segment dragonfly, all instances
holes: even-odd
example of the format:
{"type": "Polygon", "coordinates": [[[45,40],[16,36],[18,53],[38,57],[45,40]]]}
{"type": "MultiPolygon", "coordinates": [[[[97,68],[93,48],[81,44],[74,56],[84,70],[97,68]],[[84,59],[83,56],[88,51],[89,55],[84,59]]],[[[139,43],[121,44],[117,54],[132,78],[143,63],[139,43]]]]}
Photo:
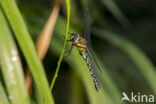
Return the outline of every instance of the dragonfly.
{"type": "Polygon", "coordinates": [[[94,84],[95,87],[98,92],[100,88],[99,83],[97,80],[97,78],[95,74],[96,70],[95,67],[93,67],[93,63],[95,63],[94,65],[96,65],[96,69],[97,67],[100,71],[100,68],[97,63],[93,55],[91,50],[92,50],[89,46],[89,41],[90,37],[89,26],[87,18],[88,19],[87,15],[88,17],[88,10],[85,10],[85,20],[84,37],[80,36],[79,33],[71,33],[70,32],[71,36],[69,40],[66,40],[72,42],[71,49],[70,47],[69,54],[70,54],[74,46],[76,46],[79,51],[80,55],[82,56],[86,63],[91,74],[94,84]]]}

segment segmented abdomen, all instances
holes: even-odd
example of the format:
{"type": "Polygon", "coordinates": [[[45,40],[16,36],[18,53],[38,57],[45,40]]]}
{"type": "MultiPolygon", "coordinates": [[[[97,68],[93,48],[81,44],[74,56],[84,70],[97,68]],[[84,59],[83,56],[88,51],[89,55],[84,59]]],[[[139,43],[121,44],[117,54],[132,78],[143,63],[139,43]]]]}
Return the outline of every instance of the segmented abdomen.
{"type": "Polygon", "coordinates": [[[94,84],[95,87],[97,91],[99,90],[99,86],[95,75],[92,67],[87,55],[87,53],[85,53],[85,55],[83,57],[85,60],[90,71],[94,84]]]}
{"type": "Polygon", "coordinates": [[[91,74],[94,84],[95,87],[97,91],[99,90],[99,86],[95,75],[93,69],[89,60],[86,47],[88,47],[86,45],[86,41],[82,38],[80,38],[78,42],[75,43],[75,44],[77,47],[81,55],[82,55],[86,62],[91,74]]]}

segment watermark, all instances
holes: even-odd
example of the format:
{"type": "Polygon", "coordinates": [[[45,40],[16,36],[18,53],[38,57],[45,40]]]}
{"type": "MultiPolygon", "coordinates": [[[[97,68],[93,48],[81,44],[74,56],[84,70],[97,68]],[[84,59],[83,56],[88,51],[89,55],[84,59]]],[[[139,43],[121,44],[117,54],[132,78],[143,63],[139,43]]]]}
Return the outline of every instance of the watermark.
{"type": "Polygon", "coordinates": [[[122,101],[135,102],[139,102],[137,103],[141,102],[139,103],[144,102],[151,103],[155,102],[155,96],[151,94],[152,95],[148,95],[142,94],[139,92],[136,94],[135,95],[132,91],[131,94],[128,96],[125,92],[121,93],[123,94],[123,96],[121,100],[122,101]]]}

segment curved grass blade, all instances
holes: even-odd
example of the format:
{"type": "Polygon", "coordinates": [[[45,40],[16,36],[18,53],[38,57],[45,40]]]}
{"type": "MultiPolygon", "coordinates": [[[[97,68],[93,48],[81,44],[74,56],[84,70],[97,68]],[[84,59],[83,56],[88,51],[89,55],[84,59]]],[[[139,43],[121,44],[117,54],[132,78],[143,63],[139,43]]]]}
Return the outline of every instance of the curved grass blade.
{"type": "Polygon", "coordinates": [[[0,10],[0,22],[1,20],[0,27],[0,62],[2,69],[2,71],[4,78],[8,93],[10,100],[12,104],[30,104],[29,101],[29,99],[26,90],[24,82],[24,75],[22,71],[23,70],[21,65],[17,50],[14,42],[12,37],[11,36],[11,32],[10,34],[9,28],[1,10],[1,7],[0,10]]]}
{"type": "MultiPolygon", "coordinates": [[[[43,96],[47,104],[53,104],[54,102],[51,95],[46,77],[43,66],[42,65],[37,55],[36,50],[34,46],[33,42],[27,29],[23,19],[17,6],[15,2],[15,0],[0,0],[0,2],[8,19],[10,24],[11,24],[11,28],[12,28],[15,34],[15,36],[25,57],[31,71],[38,88],[39,88],[39,90],[43,96]]],[[[20,104],[22,104],[21,102],[20,104]]]]}
{"type": "Polygon", "coordinates": [[[69,28],[70,14],[70,0],[66,0],[67,10],[67,22],[66,31],[64,44],[60,57],[58,61],[56,71],[53,78],[51,83],[50,86],[50,90],[52,91],[56,78],[57,78],[60,67],[62,59],[63,59],[64,52],[66,47],[68,36],[69,28]]]}
{"type": "Polygon", "coordinates": [[[118,7],[113,0],[102,0],[103,2],[110,11],[114,16],[123,26],[128,27],[130,24],[128,20],[118,7]]]}

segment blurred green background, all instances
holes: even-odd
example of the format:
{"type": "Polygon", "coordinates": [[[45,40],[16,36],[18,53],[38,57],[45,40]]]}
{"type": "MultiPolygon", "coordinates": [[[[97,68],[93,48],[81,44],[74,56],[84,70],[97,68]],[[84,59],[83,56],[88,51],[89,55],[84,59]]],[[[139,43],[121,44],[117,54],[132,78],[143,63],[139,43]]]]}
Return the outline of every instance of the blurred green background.
{"type": "MultiPolygon", "coordinates": [[[[96,55],[96,58],[101,68],[105,72],[100,76],[105,76],[100,80],[103,80],[104,84],[103,83],[104,89],[103,93],[105,93],[102,98],[108,96],[105,99],[106,102],[101,102],[95,103],[98,104],[118,104],[122,97],[122,92],[124,92],[129,96],[133,91],[136,95],[139,92],[146,95],[152,95],[156,94],[156,83],[154,83],[156,80],[156,72],[155,68],[156,62],[156,28],[156,7],[155,9],[156,1],[154,0],[71,0],[71,8],[70,27],[69,31],[72,32],[83,34],[84,28],[84,8],[88,8],[89,14],[89,21],[91,25],[91,38],[92,46],[96,55]],[[117,98],[119,101],[115,102],[117,98]]],[[[61,66],[58,77],[54,86],[52,93],[56,104],[95,104],[92,98],[97,98],[97,96],[90,97],[90,91],[95,89],[93,89],[86,91],[88,85],[84,85],[88,82],[84,80],[86,76],[91,74],[80,75],[82,71],[83,74],[83,70],[79,69],[80,71],[76,71],[81,65],[86,67],[85,62],[83,62],[75,47],[73,52],[77,55],[66,57],[61,64],[61,66]],[[77,60],[79,61],[72,61],[77,60]]],[[[33,40],[35,42],[47,20],[53,7],[54,1],[52,0],[15,0],[23,17],[33,40]]],[[[43,61],[43,64],[49,83],[50,84],[57,66],[57,62],[62,48],[64,39],[63,36],[65,34],[66,24],[66,2],[62,0],[61,7],[55,28],[54,33],[51,44],[47,53],[43,61]]],[[[20,56],[24,69],[27,65],[24,58],[24,57],[20,51],[20,56]]],[[[89,82],[89,86],[94,86],[92,82],[89,82]]],[[[150,104],[143,102],[139,104],[150,104]]],[[[68,45],[67,50],[71,43],[67,43],[68,45]]],[[[132,104],[126,101],[125,101],[126,104],[132,104]]],[[[95,90],[92,94],[96,93],[95,90]]],[[[32,100],[33,98],[33,94],[32,92],[32,100]]],[[[156,104],[156,102],[152,104],[156,104]]]]}

